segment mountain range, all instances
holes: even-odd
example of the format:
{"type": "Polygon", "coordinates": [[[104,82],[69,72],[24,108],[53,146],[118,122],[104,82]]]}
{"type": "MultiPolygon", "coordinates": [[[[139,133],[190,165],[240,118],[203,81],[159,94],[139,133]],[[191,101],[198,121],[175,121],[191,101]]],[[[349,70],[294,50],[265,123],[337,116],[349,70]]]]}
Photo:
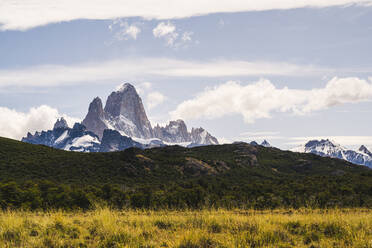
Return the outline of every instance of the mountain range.
{"type": "Polygon", "coordinates": [[[52,130],[37,132],[34,134],[28,133],[26,137],[22,138],[22,141],[33,144],[40,144],[64,150],[86,152],[106,152],[123,150],[130,147],[147,148],[178,144],[187,147],[191,147],[205,145],[214,145],[219,144],[218,140],[203,128],[193,128],[189,132],[184,121],[180,120],[170,121],[168,125],[164,126],[157,125],[153,128],[147,117],[141,98],[138,94],[134,86],[128,83],[124,83],[108,96],[106,103],[104,107],[101,99],[97,97],[90,103],[87,114],[82,123],[75,123],[72,128],[68,127],[66,120],[63,118],[58,119],[52,130]]]}
{"type": "Polygon", "coordinates": [[[319,140],[313,140],[309,141],[304,145],[299,146],[290,150],[294,152],[309,153],[316,154],[325,157],[329,157],[342,159],[350,162],[355,164],[364,165],[372,168],[372,153],[363,145],[356,151],[342,147],[342,146],[328,139],[323,139],[319,140]]]}

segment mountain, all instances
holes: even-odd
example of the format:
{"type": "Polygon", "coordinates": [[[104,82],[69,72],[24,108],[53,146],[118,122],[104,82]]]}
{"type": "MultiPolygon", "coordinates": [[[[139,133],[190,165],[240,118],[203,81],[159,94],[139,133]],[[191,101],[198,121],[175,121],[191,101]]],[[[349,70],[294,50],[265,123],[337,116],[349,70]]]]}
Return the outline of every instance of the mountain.
{"type": "Polygon", "coordinates": [[[124,136],[122,136],[119,132],[115,130],[105,129],[104,131],[102,140],[99,152],[104,152],[119,151],[124,150],[131,147],[144,148],[143,144],[133,141],[130,137],[124,136]]]}
{"type": "Polygon", "coordinates": [[[202,128],[194,128],[189,132],[185,123],[183,120],[170,121],[164,128],[158,125],[153,129],[147,117],[142,101],[135,88],[130,83],[125,83],[109,95],[104,108],[101,100],[98,96],[90,103],[87,114],[81,124],[76,123],[73,129],[68,128],[67,123],[63,118],[57,120],[52,130],[37,132],[33,135],[29,133],[21,141],[33,144],[40,144],[56,148],[65,150],[89,152],[98,152],[119,151],[130,147],[145,148],[158,147],[177,144],[183,146],[187,146],[191,147],[203,145],[217,145],[219,141],[208,132],[202,128]]]}
{"type": "Polygon", "coordinates": [[[173,144],[181,143],[185,143],[189,146],[206,145],[214,145],[218,144],[218,140],[205,130],[202,128],[192,128],[191,132],[189,132],[185,123],[183,120],[178,120],[174,121],[170,121],[169,124],[164,127],[160,127],[159,125],[155,126],[153,130],[154,132],[154,136],[165,142],[173,144]]]}
{"type": "Polygon", "coordinates": [[[91,131],[87,131],[85,126],[79,123],[75,123],[73,128],[69,128],[65,120],[62,118],[57,120],[52,130],[37,132],[33,135],[29,132],[26,137],[22,138],[22,142],[47,146],[68,151],[91,152],[105,152],[118,151],[133,147],[144,149],[148,148],[166,146],[162,141],[154,139],[150,140],[143,144],[134,140],[130,137],[121,135],[118,131],[109,129],[104,129],[101,139],[91,131]]]}
{"type": "Polygon", "coordinates": [[[350,162],[355,164],[364,165],[372,168],[372,154],[365,146],[361,146],[358,151],[347,149],[338,144],[327,139],[320,140],[313,140],[309,141],[303,146],[301,146],[291,149],[291,151],[298,152],[307,153],[311,153],[326,157],[329,157],[343,159],[350,162]]]}
{"type": "Polygon", "coordinates": [[[177,120],[175,121],[171,121],[164,127],[159,126],[159,125],[155,126],[153,130],[154,134],[155,137],[169,143],[180,143],[191,142],[191,136],[187,129],[187,127],[184,121],[182,120],[177,120]]]}
{"type": "Polygon", "coordinates": [[[260,145],[264,147],[272,147],[270,143],[266,140],[265,140],[260,144],[259,144],[255,141],[251,141],[250,144],[254,146],[256,146],[260,145]]]}
{"type": "Polygon", "coordinates": [[[141,99],[133,85],[126,83],[121,85],[118,89],[110,94],[107,100],[104,109],[101,99],[97,97],[90,103],[88,113],[82,123],[90,131],[98,135],[101,140],[103,138],[104,130],[108,129],[117,131],[123,136],[131,137],[135,141],[151,147],[156,146],[161,146],[165,144],[178,144],[184,146],[193,146],[219,144],[217,139],[203,128],[192,128],[189,132],[184,121],[182,120],[171,121],[164,127],[156,125],[153,129],[148,119],[141,99]]]}
{"type": "Polygon", "coordinates": [[[103,108],[101,99],[97,97],[93,100],[89,107],[88,113],[82,123],[89,130],[97,134],[101,139],[105,129],[110,129],[115,130],[126,136],[146,139],[153,138],[152,128],[144,109],[141,98],[139,96],[135,88],[130,83],[125,83],[119,87],[116,91],[112,92],[107,99],[105,107],[103,108]]]}
{"type": "Polygon", "coordinates": [[[88,112],[85,118],[82,123],[87,129],[98,135],[100,139],[101,139],[103,135],[103,131],[108,128],[106,119],[106,115],[104,112],[101,99],[97,97],[90,103],[89,107],[88,112]]]}
{"type": "Polygon", "coordinates": [[[191,138],[192,144],[196,144],[211,145],[215,145],[219,144],[217,139],[214,137],[204,129],[200,127],[201,128],[192,128],[191,133],[191,138]]]}
{"type": "MultiPolygon", "coordinates": [[[[123,151],[110,153],[90,153],[72,152],[0,138],[0,188],[2,209],[27,208],[37,209],[72,208],[89,209],[97,203],[117,208],[164,208],[168,209],[193,208],[254,208],[259,209],[313,207],[372,207],[372,171],[366,167],[353,164],[344,160],[329,158],[307,153],[298,153],[260,146],[254,146],[241,142],[232,144],[204,146],[189,148],[177,146],[169,146],[146,149],[130,148],[123,151]]],[[[128,140],[119,138],[114,145],[125,145],[128,140]]],[[[117,131],[109,131],[111,135],[117,136],[117,131]]]]}
{"type": "Polygon", "coordinates": [[[271,144],[266,140],[264,140],[261,144],[261,146],[267,147],[271,147],[271,144]]]}
{"type": "Polygon", "coordinates": [[[39,144],[48,146],[53,147],[59,149],[71,151],[92,152],[98,152],[100,149],[100,142],[98,136],[91,132],[86,130],[85,126],[81,124],[77,123],[74,124],[73,128],[69,128],[63,116],[61,119],[58,119],[54,126],[53,130],[37,132],[33,135],[29,132],[26,137],[22,138],[22,141],[33,144],[39,144]]]}

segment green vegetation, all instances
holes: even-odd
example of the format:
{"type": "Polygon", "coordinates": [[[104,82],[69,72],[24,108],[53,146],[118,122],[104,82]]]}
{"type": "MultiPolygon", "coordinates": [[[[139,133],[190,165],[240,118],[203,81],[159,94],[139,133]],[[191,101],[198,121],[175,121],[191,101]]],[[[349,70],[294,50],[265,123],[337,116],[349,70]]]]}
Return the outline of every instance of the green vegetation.
{"type": "Polygon", "coordinates": [[[204,208],[247,209],[299,208],[304,207],[320,208],[339,207],[372,207],[372,170],[337,159],[324,158],[311,154],[302,154],[283,151],[273,148],[255,147],[242,143],[227,145],[198,147],[190,149],[175,146],[145,150],[131,149],[120,152],[91,154],[56,150],[49,147],[28,144],[0,137],[0,205],[2,209],[23,209],[38,210],[63,209],[67,210],[78,209],[84,210],[93,209],[97,206],[106,206],[117,209],[141,208],[154,209],[200,209],[204,208]]]}
{"type": "Polygon", "coordinates": [[[85,212],[27,212],[17,211],[0,212],[0,247],[27,247],[31,248],[56,247],[150,247],[204,248],[231,247],[336,247],[372,247],[372,211],[367,209],[317,210],[304,209],[294,210],[257,211],[249,210],[175,211],[123,211],[111,210],[106,208],[85,212]]]}

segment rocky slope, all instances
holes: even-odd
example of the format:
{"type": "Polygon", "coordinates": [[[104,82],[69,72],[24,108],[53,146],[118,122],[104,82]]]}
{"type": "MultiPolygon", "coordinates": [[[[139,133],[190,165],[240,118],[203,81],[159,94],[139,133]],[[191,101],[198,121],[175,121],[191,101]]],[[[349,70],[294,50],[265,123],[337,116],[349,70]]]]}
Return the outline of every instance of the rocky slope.
{"type": "Polygon", "coordinates": [[[291,149],[291,151],[298,152],[307,153],[311,153],[326,157],[329,157],[343,159],[350,162],[355,164],[364,165],[372,168],[372,153],[363,145],[356,151],[345,148],[338,144],[327,139],[326,140],[322,139],[323,140],[314,140],[308,141],[305,145],[301,146],[291,149]]]}

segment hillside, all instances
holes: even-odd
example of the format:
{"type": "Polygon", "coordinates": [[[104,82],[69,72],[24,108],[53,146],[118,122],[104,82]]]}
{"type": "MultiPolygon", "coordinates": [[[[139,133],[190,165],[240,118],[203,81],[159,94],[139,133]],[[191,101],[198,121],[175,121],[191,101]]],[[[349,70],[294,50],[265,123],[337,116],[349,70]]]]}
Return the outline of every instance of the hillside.
{"type": "Polygon", "coordinates": [[[108,204],[114,207],[178,208],[223,207],[246,207],[263,208],[312,206],[316,207],[343,206],[372,206],[372,171],[364,166],[358,166],[339,159],[326,158],[311,154],[295,153],[267,147],[250,145],[245,143],[187,148],[173,146],[143,150],[131,148],[121,152],[103,153],[90,153],[68,152],[44,146],[28,144],[0,137],[0,205],[4,208],[12,207],[17,208],[90,208],[95,204],[108,204]]]}

